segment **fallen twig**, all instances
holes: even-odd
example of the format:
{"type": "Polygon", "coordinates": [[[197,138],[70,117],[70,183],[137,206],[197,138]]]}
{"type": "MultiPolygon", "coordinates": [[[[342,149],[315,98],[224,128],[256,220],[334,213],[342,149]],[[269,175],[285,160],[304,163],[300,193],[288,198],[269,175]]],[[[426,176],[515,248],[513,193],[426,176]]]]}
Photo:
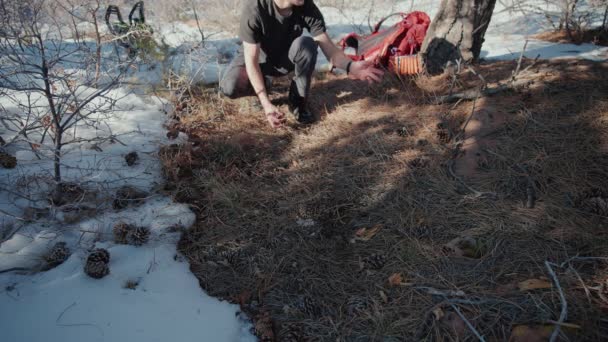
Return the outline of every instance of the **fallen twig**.
{"type": "Polygon", "coordinates": [[[545,261],[545,265],[555,285],[559,292],[561,305],[562,305],[560,316],[558,320],[554,330],[550,338],[550,342],[555,342],[560,332],[561,326],[563,326],[565,319],[566,321],[568,311],[567,306],[567,302],[559,281],[551,265],[553,265],[547,261],[545,261]]]}
{"type": "Polygon", "coordinates": [[[528,40],[526,40],[523,48],[520,55],[516,69],[513,71],[511,81],[514,82],[520,71],[521,67],[521,65],[524,55],[526,49],[528,44],[528,40]]]}
{"type": "Polygon", "coordinates": [[[506,162],[512,163],[511,167],[516,169],[523,174],[526,179],[526,200],[525,207],[528,209],[532,209],[535,207],[536,197],[536,189],[534,181],[531,176],[527,168],[519,164],[515,163],[507,158],[493,151],[488,149],[484,149],[484,151],[493,155],[501,159],[506,162]]]}
{"type": "Polygon", "coordinates": [[[481,89],[483,89],[487,88],[487,82],[483,76],[479,73],[476,72],[471,66],[467,66],[467,70],[468,70],[474,75],[478,77],[482,83],[482,85],[481,89]]]}
{"type": "Polygon", "coordinates": [[[86,326],[95,328],[99,331],[102,336],[104,336],[104,332],[103,331],[98,325],[89,323],[84,323],[66,324],[60,323],[60,321],[63,316],[66,312],[77,304],[78,303],[74,302],[63,310],[57,318],[56,320],[56,324],[57,326],[68,327],[82,327],[86,326]]]}
{"type": "Polygon", "coordinates": [[[462,136],[464,140],[464,135],[467,127],[469,123],[473,117],[475,113],[476,107],[477,98],[473,100],[473,107],[462,128],[455,138],[453,139],[456,141],[462,136]]]}
{"type": "Polygon", "coordinates": [[[466,90],[462,92],[448,95],[440,96],[435,99],[435,104],[453,103],[459,100],[473,100],[482,97],[494,95],[507,90],[528,86],[534,82],[530,80],[521,80],[507,84],[500,84],[494,87],[489,87],[485,89],[472,89],[466,90]]]}
{"type": "Polygon", "coordinates": [[[476,190],[465,183],[461,178],[456,175],[453,169],[454,160],[449,160],[451,161],[448,161],[447,169],[451,176],[459,182],[471,192],[472,192],[475,199],[484,198],[496,199],[498,197],[496,193],[492,192],[481,192],[476,190]]]}
{"type": "Polygon", "coordinates": [[[462,313],[458,308],[457,306],[452,303],[449,303],[450,305],[456,312],[464,322],[467,326],[475,335],[479,340],[480,341],[485,342],[485,339],[475,328],[462,313]]]}
{"type": "Polygon", "coordinates": [[[421,286],[417,286],[419,287],[415,287],[415,289],[422,290],[426,291],[428,294],[433,295],[445,297],[464,297],[465,293],[464,292],[460,290],[456,291],[452,290],[439,290],[431,287],[421,286]]]}

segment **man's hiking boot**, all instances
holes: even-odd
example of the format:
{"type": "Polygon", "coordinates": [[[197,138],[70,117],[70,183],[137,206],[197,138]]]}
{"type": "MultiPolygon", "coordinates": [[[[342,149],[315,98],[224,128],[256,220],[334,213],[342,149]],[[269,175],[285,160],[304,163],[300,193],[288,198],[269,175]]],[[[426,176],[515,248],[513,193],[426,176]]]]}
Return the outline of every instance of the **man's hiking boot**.
{"type": "Polygon", "coordinates": [[[306,104],[306,98],[302,97],[298,94],[296,83],[292,81],[290,88],[288,100],[290,112],[294,115],[298,122],[304,124],[310,124],[315,122],[315,118],[311,111],[308,108],[306,104]]]}

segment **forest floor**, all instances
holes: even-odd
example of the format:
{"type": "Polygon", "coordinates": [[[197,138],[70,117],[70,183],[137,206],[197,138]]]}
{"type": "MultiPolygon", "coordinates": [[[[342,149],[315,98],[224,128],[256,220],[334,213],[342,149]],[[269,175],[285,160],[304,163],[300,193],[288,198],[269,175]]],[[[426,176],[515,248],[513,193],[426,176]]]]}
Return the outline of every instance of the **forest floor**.
{"type": "MultiPolygon", "coordinates": [[[[431,340],[546,341],[554,331],[565,340],[599,341],[608,339],[608,97],[608,64],[576,60],[524,61],[514,82],[510,82],[518,61],[482,63],[471,69],[409,79],[386,78],[382,84],[371,86],[329,74],[317,74],[313,89],[312,108],[321,115],[318,123],[303,128],[292,119],[284,129],[271,130],[254,98],[227,100],[210,89],[199,89],[177,102],[179,111],[170,129],[188,133],[188,144],[167,146],[160,151],[168,183],[165,190],[197,211],[197,223],[183,235],[179,245],[205,292],[238,304],[253,318],[258,336],[267,341],[396,341],[431,340]],[[441,96],[478,88],[502,90],[493,95],[443,103],[441,96]]],[[[288,80],[275,81],[273,99],[285,110],[288,80]]]]}

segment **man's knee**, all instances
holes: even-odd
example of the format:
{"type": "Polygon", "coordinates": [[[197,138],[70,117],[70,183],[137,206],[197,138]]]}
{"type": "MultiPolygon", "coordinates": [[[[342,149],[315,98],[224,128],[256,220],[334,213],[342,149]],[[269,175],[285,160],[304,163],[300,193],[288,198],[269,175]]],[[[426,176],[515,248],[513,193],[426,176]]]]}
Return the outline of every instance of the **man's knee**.
{"type": "Polygon", "coordinates": [[[235,84],[236,83],[229,80],[222,79],[219,83],[219,89],[222,94],[227,97],[231,99],[234,99],[238,98],[235,84]]]}
{"type": "Polygon", "coordinates": [[[228,72],[224,74],[221,78],[219,82],[219,89],[222,94],[227,97],[231,99],[235,99],[241,97],[243,90],[243,85],[240,83],[245,83],[241,80],[242,76],[240,72],[231,71],[233,72],[228,72]]]}
{"type": "Polygon", "coordinates": [[[318,45],[316,41],[311,37],[307,36],[300,36],[293,42],[289,52],[290,57],[294,63],[299,62],[315,62],[317,57],[318,51],[318,45]]]}

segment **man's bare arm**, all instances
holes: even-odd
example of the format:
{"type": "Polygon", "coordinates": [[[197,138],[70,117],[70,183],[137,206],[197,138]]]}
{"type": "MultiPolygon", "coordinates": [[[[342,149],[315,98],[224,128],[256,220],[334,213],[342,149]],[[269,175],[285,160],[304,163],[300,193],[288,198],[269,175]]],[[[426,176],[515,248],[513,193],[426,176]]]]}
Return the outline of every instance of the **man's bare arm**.
{"type": "Polygon", "coordinates": [[[336,67],[345,70],[349,69],[349,76],[355,79],[379,82],[383,75],[383,71],[375,67],[371,61],[364,61],[354,62],[348,57],[332,42],[327,33],[323,33],[313,38],[320,46],[322,51],[329,61],[336,67]]]}
{"type": "Polygon", "coordinates": [[[264,108],[271,105],[265,86],[264,79],[259,63],[260,48],[259,44],[254,44],[243,42],[245,63],[247,74],[255,92],[264,108]]]}
{"type": "Polygon", "coordinates": [[[264,77],[259,64],[260,47],[259,44],[255,44],[243,42],[245,64],[248,77],[253,88],[260,101],[268,120],[272,127],[280,127],[285,121],[284,114],[279,111],[271,102],[268,96],[267,90],[265,86],[264,77]]]}

